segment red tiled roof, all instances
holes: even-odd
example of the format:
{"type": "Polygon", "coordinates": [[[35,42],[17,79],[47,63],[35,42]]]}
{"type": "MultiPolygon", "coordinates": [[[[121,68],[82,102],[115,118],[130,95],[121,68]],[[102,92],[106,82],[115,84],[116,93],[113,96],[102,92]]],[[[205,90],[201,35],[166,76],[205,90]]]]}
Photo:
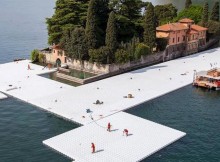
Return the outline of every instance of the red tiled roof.
{"type": "Polygon", "coordinates": [[[156,37],[159,38],[168,38],[169,37],[169,33],[165,32],[156,32],[156,37]]]}
{"type": "Polygon", "coordinates": [[[194,30],[190,30],[189,33],[190,34],[198,34],[198,32],[194,30]]]}
{"type": "Polygon", "coordinates": [[[173,31],[184,30],[188,29],[188,27],[180,23],[169,23],[171,24],[167,24],[157,27],[158,32],[159,31],[173,31]]]}
{"type": "Polygon", "coordinates": [[[203,31],[208,30],[208,29],[201,26],[196,25],[192,25],[191,28],[194,30],[199,31],[203,31]]]}
{"type": "Polygon", "coordinates": [[[62,49],[61,48],[60,45],[53,45],[53,47],[51,48],[58,50],[62,49]]]}
{"type": "Polygon", "coordinates": [[[179,20],[179,22],[184,23],[194,23],[194,21],[190,19],[186,18],[179,20]]]}

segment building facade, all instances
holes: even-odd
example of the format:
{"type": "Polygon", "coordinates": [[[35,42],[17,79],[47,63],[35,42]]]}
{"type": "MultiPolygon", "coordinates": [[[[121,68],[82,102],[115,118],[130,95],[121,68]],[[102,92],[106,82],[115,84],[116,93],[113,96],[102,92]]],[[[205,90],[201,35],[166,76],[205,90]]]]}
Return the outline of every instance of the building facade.
{"type": "Polygon", "coordinates": [[[49,63],[54,64],[58,66],[62,66],[60,65],[63,64],[67,63],[67,56],[66,58],[64,50],[61,49],[59,45],[53,45],[52,47],[39,51],[42,53],[46,56],[46,62],[49,63]]]}
{"type": "Polygon", "coordinates": [[[171,23],[167,24],[157,27],[156,32],[157,39],[158,38],[163,38],[167,39],[169,49],[169,53],[170,53],[177,51],[182,50],[186,53],[184,54],[190,54],[198,52],[199,48],[206,45],[206,33],[208,29],[195,24],[193,20],[189,19],[185,18],[187,19],[183,19],[176,23],[171,23]]]}

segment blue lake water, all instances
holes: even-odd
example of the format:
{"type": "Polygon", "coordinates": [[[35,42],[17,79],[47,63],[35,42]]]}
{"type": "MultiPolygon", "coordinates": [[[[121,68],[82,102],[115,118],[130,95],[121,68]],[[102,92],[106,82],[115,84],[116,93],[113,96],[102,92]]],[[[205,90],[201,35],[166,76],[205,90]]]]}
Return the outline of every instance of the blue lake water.
{"type": "MultiPolygon", "coordinates": [[[[220,137],[219,133],[220,127],[219,125],[220,121],[220,92],[212,92],[188,86],[179,90],[139,106],[127,112],[158,123],[186,132],[187,136],[175,143],[169,146],[148,158],[143,161],[147,162],[218,162],[220,158],[220,137]]],[[[37,108],[13,98],[9,98],[5,100],[0,100],[0,162],[66,162],[71,160],[53,151],[42,144],[42,141],[49,138],[67,131],[79,127],[77,125],[56,117],[37,108]]],[[[9,62],[16,58],[28,58],[31,50],[35,48],[42,48],[47,46],[47,32],[45,22],[45,17],[50,17],[53,13],[53,9],[55,1],[51,0],[0,0],[0,63],[9,62]]]]}

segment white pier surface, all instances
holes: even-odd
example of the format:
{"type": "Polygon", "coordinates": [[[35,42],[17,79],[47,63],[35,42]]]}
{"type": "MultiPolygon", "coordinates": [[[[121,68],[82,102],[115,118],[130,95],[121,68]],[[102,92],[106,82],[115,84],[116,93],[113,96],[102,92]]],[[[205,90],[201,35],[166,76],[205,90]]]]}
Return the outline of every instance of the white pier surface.
{"type": "Polygon", "coordinates": [[[27,70],[28,61],[22,61],[18,63],[9,63],[0,65],[0,87],[0,91],[37,106],[45,110],[67,119],[84,125],[89,123],[92,121],[86,111],[87,108],[93,111],[93,118],[97,120],[113,114],[122,111],[158,97],[190,84],[192,83],[193,79],[194,70],[201,71],[210,69],[210,62],[212,67],[220,65],[220,48],[209,51],[170,61],[159,64],[123,74],[78,87],[73,87],[35,75],[51,71],[47,69],[42,70],[41,66],[31,64],[32,70],[27,70]],[[101,105],[92,104],[97,100],[105,102],[101,105]],[[131,99],[122,97],[131,94],[135,97],[131,99]]]}
{"type": "Polygon", "coordinates": [[[1,93],[0,94],[0,100],[3,99],[7,98],[7,96],[1,93]]]}
{"type": "Polygon", "coordinates": [[[70,158],[78,162],[129,162],[140,161],[168,145],[179,139],[185,135],[185,133],[178,131],[156,123],[122,112],[118,113],[98,121],[62,134],[42,142],[45,144],[70,158]],[[91,151],[91,142],[95,143],[96,149],[96,153],[92,154],[91,151]],[[110,122],[112,126],[112,131],[108,132],[106,129],[108,122],[110,122]],[[125,128],[129,130],[129,137],[123,136],[123,131],[125,128]]]}
{"type": "MultiPolygon", "coordinates": [[[[78,87],[74,87],[44,78],[37,75],[40,74],[47,73],[54,70],[44,69],[40,66],[31,64],[28,60],[3,64],[0,65],[0,91],[11,96],[18,98],[26,102],[37,106],[45,110],[69,120],[84,125],[88,125],[84,131],[83,127],[75,130],[84,132],[91,126],[93,121],[85,109],[91,109],[93,119],[100,122],[104,121],[106,117],[110,116],[110,119],[124,122],[121,118],[113,119],[116,114],[120,112],[160,96],[168,93],[192,83],[193,79],[194,70],[200,71],[204,70],[208,70],[215,67],[220,67],[220,48],[212,50],[155,65],[99,81],[78,87]],[[104,101],[104,104],[98,105],[92,104],[97,100],[104,101]],[[127,94],[132,94],[135,98],[124,98],[127,94]],[[31,65],[31,70],[27,69],[29,63],[31,65]]],[[[146,152],[146,156],[161,148],[182,136],[182,135],[173,136],[168,133],[171,138],[157,147],[152,147],[151,151],[146,152]]],[[[134,141],[123,143],[127,148],[136,145],[134,141]]],[[[126,139],[136,138],[138,143],[143,140],[149,141],[147,139],[137,138],[135,135],[126,139]]],[[[131,122],[131,129],[136,129],[138,122],[131,122]]],[[[167,135],[166,131],[162,131],[162,127],[157,127],[159,132],[161,128],[161,136],[167,135]]],[[[81,138],[79,137],[73,137],[69,142],[74,144],[75,138],[81,138]]],[[[156,138],[158,134],[152,131],[151,136],[156,138]]],[[[126,121],[133,120],[132,114],[130,117],[125,119],[126,121]]],[[[140,126],[139,128],[147,132],[144,127],[140,126]]],[[[149,122],[146,119],[146,123],[140,123],[140,125],[144,125],[149,122]]],[[[110,155],[104,155],[113,158],[111,159],[117,158],[110,155]]],[[[114,140],[119,145],[121,141],[114,140]]],[[[142,148],[138,150],[141,155],[142,148]]],[[[80,136],[84,136],[84,134],[80,132],[80,136]]],[[[92,138],[91,133],[88,137],[92,138]]],[[[67,154],[64,149],[63,153],[67,154]]],[[[108,149],[112,147],[104,147],[108,149]]],[[[119,154],[123,154],[122,150],[119,154]]],[[[95,156],[99,156],[98,152],[95,156]]],[[[138,160],[139,156],[135,158],[138,160]]],[[[151,148],[146,146],[147,149],[151,148]]],[[[144,157],[142,154],[140,157],[144,157]]],[[[72,153],[77,156],[77,154],[72,153]]]]}

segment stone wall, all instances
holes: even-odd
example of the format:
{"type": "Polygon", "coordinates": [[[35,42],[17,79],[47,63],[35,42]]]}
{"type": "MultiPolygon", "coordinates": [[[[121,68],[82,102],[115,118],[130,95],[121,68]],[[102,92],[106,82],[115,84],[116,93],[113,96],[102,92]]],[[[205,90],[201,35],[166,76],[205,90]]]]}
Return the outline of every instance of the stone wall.
{"type": "MultiPolygon", "coordinates": [[[[186,56],[192,54],[186,52],[186,46],[184,42],[180,44],[168,46],[167,47],[165,51],[160,52],[145,56],[142,56],[140,60],[135,61],[131,61],[127,63],[123,64],[107,64],[105,65],[96,63],[92,63],[88,61],[84,61],[74,60],[67,58],[67,65],[71,68],[81,70],[83,70],[87,72],[98,74],[107,74],[111,73],[112,75],[121,73],[129,71],[159,63],[166,61],[172,60],[177,58],[186,56]]],[[[214,41],[212,39],[203,49],[203,50],[207,49],[214,41]]],[[[50,57],[49,55],[46,57],[50,57]]]]}
{"type": "Polygon", "coordinates": [[[95,63],[91,63],[87,61],[83,61],[67,59],[67,65],[71,68],[75,69],[82,70],[82,69],[88,72],[90,72],[98,74],[114,73],[118,71],[127,71],[142,67],[147,66],[158,63],[163,62],[164,52],[158,52],[160,53],[156,53],[146,56],[140,58],[142,59],[135,61],[131,61],[127,63],[123,64],[106,64],[106,65],[95,63]]]}
{"type": "Polygon", "coordinates": [[[109,65],[105,65],[96,63],[92,63],[88,61],[83,61],[75,60],[67,59],[67,65],[71,68],[75,69],[82,70],[93,73],[100,74],[104,73],[108,73],[110,72],[109,67],[109,65]]]}

